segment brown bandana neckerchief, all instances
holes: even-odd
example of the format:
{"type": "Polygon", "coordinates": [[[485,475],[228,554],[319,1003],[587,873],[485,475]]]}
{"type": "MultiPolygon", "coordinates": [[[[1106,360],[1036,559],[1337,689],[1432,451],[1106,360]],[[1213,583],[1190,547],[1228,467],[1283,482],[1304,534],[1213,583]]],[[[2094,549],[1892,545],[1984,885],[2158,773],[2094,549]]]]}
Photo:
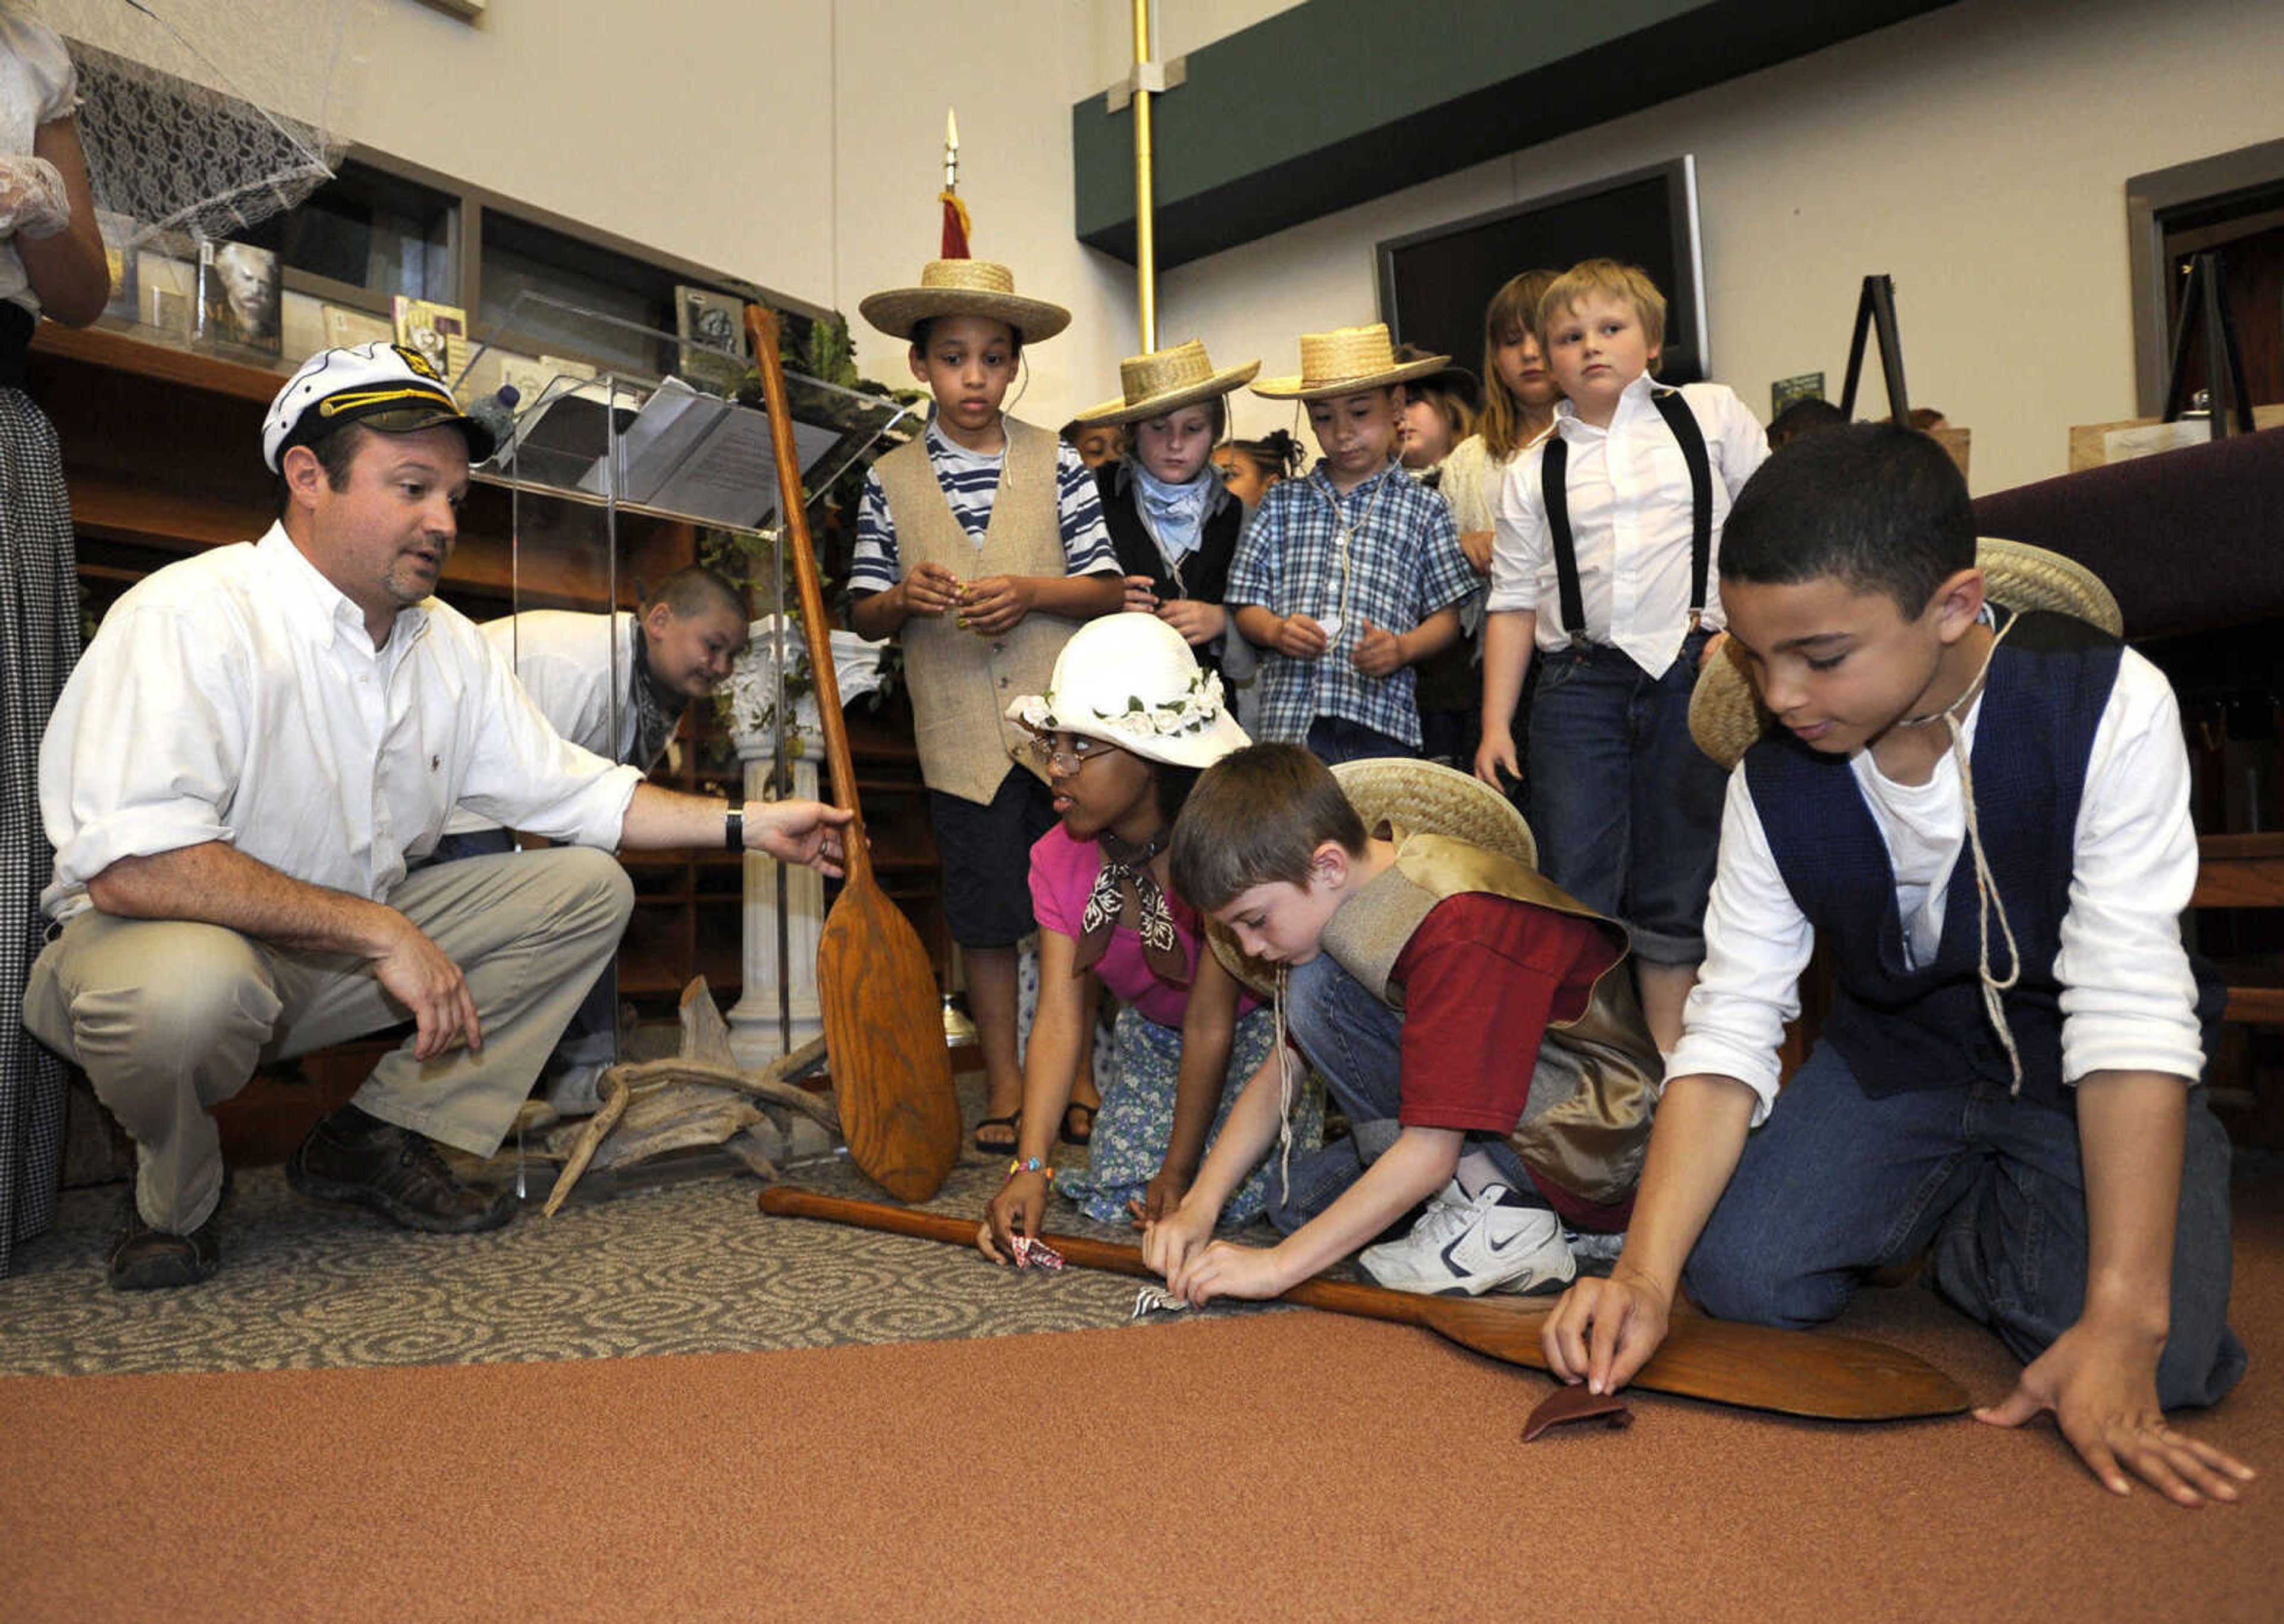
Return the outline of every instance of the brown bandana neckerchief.
{"type": "Polygon", "coordinates": [[[1083,912],[1081,934],[1076,955],[1076,968],[1083,972],[1098,963],[1108,950],[1117,924],[1130,918],[1138,931],[1146,964],[1154,975],[1173,985],[1188,986],[1193,975],[1164,894],[1151,872],[1150,864],[1169,842],[1171,829],[1162,829],[1146,843],[1135,847],[1105,832],[1098,837],[1103,860],[1083,912]]]}

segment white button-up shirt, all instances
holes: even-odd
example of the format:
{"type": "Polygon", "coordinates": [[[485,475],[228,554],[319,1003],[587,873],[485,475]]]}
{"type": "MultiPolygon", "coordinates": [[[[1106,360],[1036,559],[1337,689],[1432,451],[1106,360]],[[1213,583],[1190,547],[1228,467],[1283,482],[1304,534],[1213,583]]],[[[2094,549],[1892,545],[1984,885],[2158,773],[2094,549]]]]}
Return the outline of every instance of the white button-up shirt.
{"type": "Polygon", "coordinates": [[[375,650],[360,613],[275,525],[258,543],[220,548],[157,571],[117,601],[66,685],[41,744],[39,786],[43,823],[58,857],[42,906],[59,921],[88,908],[87,882],[118,860],[221,840],[294,878],[380,902],[434,843],[453,808],[464,805],[494,821],[581,844],[614,848],[639,776],[559,738],[473,623],[434,598],[399,612],[384,646],[375,650]]]}
{"type": "MultiPolygon", "coordinates": [[[[2178,925],[2197,877],[2198,852],[2188,808],[2189,772],[2177,702],[2167,680],[2143,656],[2128,649],[2094,735],[2075,834],[2072,876],[2054,972],[2061,986],[2063,1082],[2101,1070],[2147,1070],[2195,1080],[2204,1066],[2194,987],[2178,925]]],[[[1796,983],[1811,958],[1814,933],[1785,886],[1740,765],[1729,781],[1717,871],[1705,919],[1706,957],[1686,1008],[1686,1033],[1666,1066],[1668,1079],[1704,1073],[1735,1077],[1756,1092],[1756,1126],[1779,1101],[1777,1047],[1800,1005],[1796,983]]],[[[1946,752],[1927,785],[1898,785],[1880,773],[1868,751],[1858,751],[1850,765],[1890,855],[1909,957],[1917,964],[1934,956],[1948,905],[1945,889],[1965,839],[1964,805],[1956,761],[1946,752]]],[[[1961,726],[1970,752],[1982,703],[1979,697],[1961,726]]]]}
{"type": "MultiPolygon", "coordinates": [[[[1692,586],[1693,498],[1690,477],[1678,444],[1652,401],[1653,382],[1646,374],[1625,387],[1607,430],[1584,423],[1568,400],[1557,404],[1555,429],[1567,446],[1566,494],[1588,640],[1621,648],[1647,675],[1661,675],[1677,658],[1686,633],[1692,586]]],[[[1498,503],[1488,611],[1537,611],[1537,645],[1550,653],[1569,645],[1575,629],[1560,625],[1560,594],[1543,489],[1543,448],[1526,452],[1509,465],[1498,503]]],[[[1701,428],[1712,474],[1711,543],[1702,624],[1717,630],[1725,626],[1718,594],[1717,568],[1719,533],[1736,495],[1768,454],[1764,432],[1741,401],[1725,385],[1690,384],[1681,396],[1701,428]]]]}

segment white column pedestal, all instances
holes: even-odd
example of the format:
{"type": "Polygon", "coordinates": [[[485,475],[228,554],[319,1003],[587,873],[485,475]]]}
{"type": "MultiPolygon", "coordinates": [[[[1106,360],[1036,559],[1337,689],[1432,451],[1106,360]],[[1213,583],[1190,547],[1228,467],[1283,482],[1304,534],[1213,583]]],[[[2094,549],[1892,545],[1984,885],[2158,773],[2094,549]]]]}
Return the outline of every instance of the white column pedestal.
{"type": "MultiPolygon", "coordinates": [[[[816,971],[825,916],[823,876],[805,866],[785,868],[785,897],[779,899],[779,865],[773,858],[749,854],[744,864],[743,949],[743,995],[727,1015],[732,1050],[741,1067],[759,1069],[787,1051],[785,1016],[790,1017],[790,1047],[797,1049],[822,1033],[816,971]],[[780,995],[778,921],[781,901],[786,918],[786,992],[780,995]]],[[[765,736],[739,739],[739,755],[745,766],[747,798],[756,804],[764,798],[771,764],[771,740],[765,736]]],[[[794,797],[817,798],[822,737],[802,730],[802,753],[791,761],[794,797]]]]}

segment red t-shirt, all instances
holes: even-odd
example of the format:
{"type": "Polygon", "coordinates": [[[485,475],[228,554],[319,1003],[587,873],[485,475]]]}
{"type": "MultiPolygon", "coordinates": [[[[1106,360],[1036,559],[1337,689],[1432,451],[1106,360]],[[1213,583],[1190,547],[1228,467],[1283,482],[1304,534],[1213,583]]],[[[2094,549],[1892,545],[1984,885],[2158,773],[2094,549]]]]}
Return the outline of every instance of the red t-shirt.
{"type": "Polygon", "coordinates": [[[1599,927],[1584,920],[1500,896],[1474,892],[1448,898],[1431,910],[1396,961],[1392,980],[1404,988],[1399,1120],[1403,1125],[1506,1134],[1523,1114],[1541,1042],[1550,1019],[1573,1020],[1584,1011],[1595,981],[1617,962],[1618,953],[1599,927]]]}

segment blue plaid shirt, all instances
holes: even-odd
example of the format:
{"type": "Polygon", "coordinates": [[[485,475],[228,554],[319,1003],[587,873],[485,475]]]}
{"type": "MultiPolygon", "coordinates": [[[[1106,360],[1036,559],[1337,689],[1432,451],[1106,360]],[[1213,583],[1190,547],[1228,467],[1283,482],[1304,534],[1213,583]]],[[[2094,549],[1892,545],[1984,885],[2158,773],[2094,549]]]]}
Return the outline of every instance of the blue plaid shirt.
{"type": "Polygon", "coordinates": [[[1466,601],[1480,583],[1459,546],[1449,504],[1394,462],[1343,497],[1335,489],[1320,462],[1305,478],[1281,481],[1268,491],[1240,542],[1225,592],[1229,608],[1256,604],[1280,616],[1304,613],[1321,623],[1336,615],[1341,624],[1324,656],[1299,660],[1269,650],[1262,653],[1264,694],[1258,736],[1263,741],[1302,743],[1316,716],[1341,716],[1419,747],[1421,742],[1412,670],[1407,666],[1383,678],[1357,671],[1349,658],[1366,623],[1402,635],[1436,612],[1466,601]],[[1343,568],[1342,524],[1356,526],[1343,568]]]}

